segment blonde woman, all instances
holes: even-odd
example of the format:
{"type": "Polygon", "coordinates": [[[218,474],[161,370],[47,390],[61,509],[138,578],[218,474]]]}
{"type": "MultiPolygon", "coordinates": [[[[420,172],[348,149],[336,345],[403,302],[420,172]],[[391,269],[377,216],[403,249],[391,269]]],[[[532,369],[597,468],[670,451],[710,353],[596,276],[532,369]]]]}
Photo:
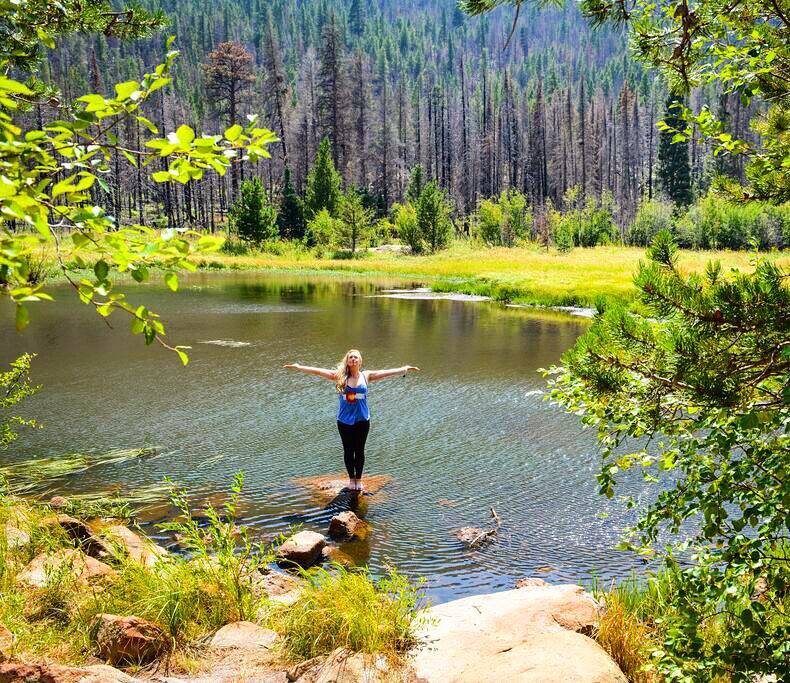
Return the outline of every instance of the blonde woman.
{"type": "Polygon", "coordinates": [[[419,371],[419,368],[409,365],[394,369],[362,371],[362,355],[357,349],[350,349],[335,370],[306,366],[294,363],[284,365],[284,368],[296,370],[335,382],[339,403],[337,414],[337,424],[343,445],[345,466],[349,477],[349,489],[362,492],[362,475],[364,464],[364,449],[370,426],[370,413],[367,402],[368,386],[371,382],[397,376],[404,376],[411,371],[419,371]]]}

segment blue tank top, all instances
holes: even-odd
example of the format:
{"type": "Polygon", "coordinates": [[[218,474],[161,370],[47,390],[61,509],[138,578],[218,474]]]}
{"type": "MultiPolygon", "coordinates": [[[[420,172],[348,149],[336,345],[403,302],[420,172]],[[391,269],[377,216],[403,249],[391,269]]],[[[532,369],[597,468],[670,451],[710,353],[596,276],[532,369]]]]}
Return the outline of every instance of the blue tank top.
{"type": "Polygon", "coordinates": [[[337,420],[348,425],[352,425],[358,422],[370,419],[370,413],[367,402],[367,379],[363,371],[361,374],[361,384],[356,387],[352,387],[346,386],[343,392],[339,394],[339,404],[337,414],[337,420]]]}

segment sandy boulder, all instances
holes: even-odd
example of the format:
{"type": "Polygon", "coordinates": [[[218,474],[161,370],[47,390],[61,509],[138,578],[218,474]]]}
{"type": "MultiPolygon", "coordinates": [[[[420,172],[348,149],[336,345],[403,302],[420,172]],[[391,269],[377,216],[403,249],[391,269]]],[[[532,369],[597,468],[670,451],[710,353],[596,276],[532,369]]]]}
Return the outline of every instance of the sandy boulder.
{"type": "Polygon", "coordinates": [[[277,560],[281,565],[288,566],[298,565],[304,568],[310,567],[320,560],[323,548],[326,544],[326,540],[322,535],[315,532],[305,530],[297,533],[281,545],[277,551],[277,560]]]}
{"type": "Polygon", "coordinates": [[[421,629],[417,639],[424,644],[413,655],[413,664],[418,678],[428,683],[499,683],[504,680],[527,683],[626,683],[627,679],[606,652],[592,639],[576,631],[594,623],[598,615],[598,607],[594,600],[577,585],[529,586],[499,593],[470,597],[436,606],[426,611],[430,620],[421,629]]]}
{"type": "Polygon", "coordinates": [[[46,586],[51,577],[62,572],[68,572],[78,583],[87,583],[97,579],[114,576],[115,572],[106,564],[75,549],[61,549],[52,554],[43,553],[34,558],[19,574],[16,580],[26,585],[39,588],[46,586]]]}
{"type": "Polygon", "coordinates": [[[155,544],[150,540],[139,535],[130,529],[122,525],[112,525],[103,531],[110,540],[121,546],[130,559],[144,566],[149,567],[153,566],[167,555],[167,551],[163,548],[155,544]]]}
{"type": "Polygon", "coordinates": [[[230,648],[246,649],[271,648],[279,635],[275,632],[248,621],[241,621],[225,625],[215,633],[210,642],[210,647],[219,649],[230,648]]]}
{"type": "Polygon", "coordinates": [[[82,667],[69,667],[48,663],[38,663],[26,664],[19,662],[8,662],[0,665],[0,683],[19,683],[20,681],[42,683],[133,683],[136,679],[112,667],[104,665],[97,665],[82,667]]]}
{"type": "Polygon", "coordinates": [[[305,662],[288,672],[288,679],[299,683],[381,683],[403,679],[393,675],[385,659],[351,651],[347,649],[339,648],[332,652],[327,659],[317,658],[305,662]]]}
{"type": "Polygon", "coordinates": [[[4,528],[4,532],[6,540],[7,546],[10,549],[16,549],[28,545],[30,542],[30,535],[26,532],[12,525],[8,524],[4,528]]]}

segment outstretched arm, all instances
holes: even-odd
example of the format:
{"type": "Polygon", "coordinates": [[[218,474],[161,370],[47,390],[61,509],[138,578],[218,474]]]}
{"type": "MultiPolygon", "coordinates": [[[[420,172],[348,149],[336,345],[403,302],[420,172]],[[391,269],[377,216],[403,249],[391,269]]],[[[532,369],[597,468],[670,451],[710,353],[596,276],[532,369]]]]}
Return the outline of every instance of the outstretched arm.
{"type": "Polygon", "coordinates": [[[408,365],[397,368],[382,370],[377,370],[367,371],[368,379],[370,381],[375,381],[397,376],[405,376],[410,371],[419,371],[418,367],[408,365]]]}
{"type": "Polygon", "coordinates": [[[294,363],[292,364],[284,364],[284,368],[297,370],[309,374],[321,377],[328,380],[335,381],[335,371],[329,369],[307,366],[294,363]]]}

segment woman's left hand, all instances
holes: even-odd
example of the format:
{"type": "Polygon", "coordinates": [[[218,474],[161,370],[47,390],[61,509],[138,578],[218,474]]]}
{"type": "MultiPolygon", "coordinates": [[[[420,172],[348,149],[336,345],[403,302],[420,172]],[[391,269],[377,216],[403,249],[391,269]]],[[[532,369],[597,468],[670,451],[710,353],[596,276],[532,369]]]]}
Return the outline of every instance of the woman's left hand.
{"type": "Polygon", "coordinates": [[[405,368],[406,372],[411,371],[420,371],[420,369],[418,367],[414,366],[405,366],[405,368]]]}

